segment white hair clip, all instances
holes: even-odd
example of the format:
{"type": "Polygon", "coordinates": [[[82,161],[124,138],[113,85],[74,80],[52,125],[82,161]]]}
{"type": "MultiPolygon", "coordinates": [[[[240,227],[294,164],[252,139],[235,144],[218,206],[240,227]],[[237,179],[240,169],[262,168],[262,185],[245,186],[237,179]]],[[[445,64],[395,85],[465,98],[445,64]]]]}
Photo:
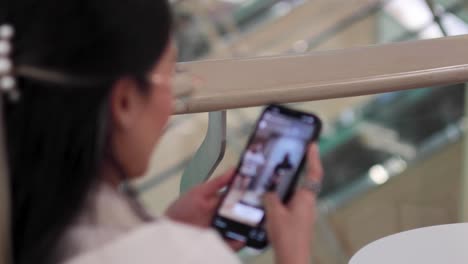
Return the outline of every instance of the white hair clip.
{"type": "Polygon", "coordinates": [[[12,44],[12,40],[14,36],[14,30],[12,26],[7,24],[3,24],[5,25],[0,25],[0,89],[2,94],[8,94],[11,101],[16,102],[20,96],[19,92],[16,87],[16,80],[14,74],[14,66],[11,57],[13,50],[12,44]]]}

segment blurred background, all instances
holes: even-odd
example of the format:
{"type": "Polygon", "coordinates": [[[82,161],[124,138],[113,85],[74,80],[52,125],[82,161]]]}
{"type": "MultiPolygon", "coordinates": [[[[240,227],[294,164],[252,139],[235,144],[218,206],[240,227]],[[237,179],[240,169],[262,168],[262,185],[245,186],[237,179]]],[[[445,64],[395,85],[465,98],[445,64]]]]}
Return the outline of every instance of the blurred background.
{"type": "MultiPolygon", "coordinates": [[[[324,129],[320,142],[320,150],[325,169],[324,188],[319,201],[319,217],[316,227],[313,263],[346,263],[355,252],[372,241],[394,233],[425,226],[466,221],[468,189],[465,185],[464,151],[465,117],[465,83],[443,87],[424,87],[414,90],[367,96],[290,104],[294,108],[312,111],[324,120],[324,129]]],[[[319,50],[336,49],[464,34],[468,34],[468,0],[197,0],[173,0],[177,45],[179,49],[179,62],[188,61],[240,57],[298,54],[319,50]]],[[[205,136],[208,120],[208,113],[173,116],[171,126],[154,154],[151,167],[144,179],[137,183],[143,201],[154,214],[162,214],[169,203],[178,197],[181,174],[205,136]]],[[[226,153],[215,175],[235,166],[262,107],[227,110],[227,148],[226,153]]],[[[271,251],[260,255],[249,252],[242,253],[247,263],[273,263],[271,251]]]]}

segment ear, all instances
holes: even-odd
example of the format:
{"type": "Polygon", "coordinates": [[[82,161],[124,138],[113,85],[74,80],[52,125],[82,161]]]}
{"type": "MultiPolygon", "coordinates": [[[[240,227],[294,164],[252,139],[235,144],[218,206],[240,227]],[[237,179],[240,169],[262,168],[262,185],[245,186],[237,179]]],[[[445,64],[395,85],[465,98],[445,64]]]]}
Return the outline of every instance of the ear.
{"type": "Polygon", "coordinates": [[[144,97],[139,90],[137,82],[133,79],[128,77],[124,77],[116,81],[113,86],[112,91],[110,95],[110,108],[113,124],[117,129],[126,129],[132,127],[134,123],[137,119],[143,108],[144,97]]]}

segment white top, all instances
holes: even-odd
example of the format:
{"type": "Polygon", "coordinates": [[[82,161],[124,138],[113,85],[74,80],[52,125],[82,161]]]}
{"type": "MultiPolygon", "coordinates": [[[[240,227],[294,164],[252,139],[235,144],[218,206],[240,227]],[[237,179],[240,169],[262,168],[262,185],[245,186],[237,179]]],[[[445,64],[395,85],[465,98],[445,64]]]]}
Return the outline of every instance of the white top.
{"type": "Polygon", "coordinates": [[[418,229],[397,234],[378,240],[368,245],[362,249],[352,257],[350,264],[420,264],[439,264],[443,263],[454,264],[464,264],[468,263],[468,252],[467,248],[468,242],[468,222],[461,224],[456,224],[436,226],[418,229]]]}
{"type": "Polygon", "coordinates": [[[259,151],[255,153],[249,150],[245,152],[241,169],[241,173],[245,176],[252,177],[256,176],[259,167],[263,165],[265,163],[265,159],[263,154],[259,151]]]}
{"type": "Polygon", "coordinates": [[[140,264],[151,263],[172,263],[176,264],[196,263],[211,264],[209,263],[240,264],[239,260],[215,232],[207,229],[202,229],[177,223],[167,219],[162,218],[152,223],[146,223],[139,218],[125,197],[106,185],[102,185],[89,200],[86,208],[74,224],[63,237],[59,248],[61,263],[68,264],[99,264],[104,263],[121,264],[136,263],[140,264]]]}

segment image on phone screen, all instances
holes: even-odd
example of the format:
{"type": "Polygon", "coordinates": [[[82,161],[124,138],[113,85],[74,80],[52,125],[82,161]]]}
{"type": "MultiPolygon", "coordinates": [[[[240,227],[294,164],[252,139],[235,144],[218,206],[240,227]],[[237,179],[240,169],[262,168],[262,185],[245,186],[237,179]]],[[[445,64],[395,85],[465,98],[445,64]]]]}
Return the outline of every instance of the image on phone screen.
{"type": "MultiPolygon", "coordinates": [[[[308,115],[294,116],[288,115],[273,107],[266,110],[258,122],[256,129],[249,142],[242,156],[234,178],[225,197],[218,210],[218,216],[247,226],[256,227],[260,224],[264,216],[262,201],[263,194],[267,191],[277,192],[280,197],[284,199],[290,189],[291,184],[297,175],[309,143],[314,135],[318,126],[316,119],[308,115]]],[[[214,221],[215,226],[221,227],[223,224],[221,218],[214,221]]]]}

